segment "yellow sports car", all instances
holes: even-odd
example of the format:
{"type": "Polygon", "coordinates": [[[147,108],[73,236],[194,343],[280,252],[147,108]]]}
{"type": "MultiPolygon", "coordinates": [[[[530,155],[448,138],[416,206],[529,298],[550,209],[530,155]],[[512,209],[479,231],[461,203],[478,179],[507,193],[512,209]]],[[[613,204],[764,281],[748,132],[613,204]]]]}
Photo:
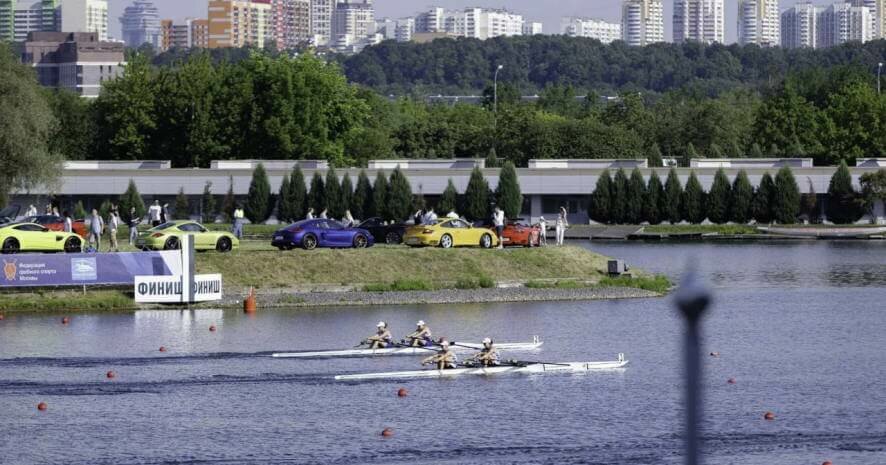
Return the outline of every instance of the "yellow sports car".
{"type": "Polygon", "coordinates": [[[403,243],[412,246],[439,246],[443,248],[448,248],[462,246],[478,246],[484,248],[496,247],[499,242],[497,235],[493,230],[481,227],[475,227],[463,219],[442,219],[431,225],[420,225],[409,228],[404,235],[403,243]]]}
{"type": "Polygon", "coordinates": [[[194,235],[195,250],[216,250],[220,252],[228,252],[239,247],[239,241],[231,232],[219,231],[210,231],[197,222],[186,220],[178,220],[165,223],[140,233],[136,243],[136,247],[143,250],[178,250],[181,246],[181,238],[185,235],[194,235]]]}
{"type": "Polygon", "coordinates": [[[76,234],[58,231],[52,231],[38,224],[32,223],[11,223],[0,226],[0,246],[4,254],[32,251],[49,252],[82,252],[83,239],[76,234]]]}

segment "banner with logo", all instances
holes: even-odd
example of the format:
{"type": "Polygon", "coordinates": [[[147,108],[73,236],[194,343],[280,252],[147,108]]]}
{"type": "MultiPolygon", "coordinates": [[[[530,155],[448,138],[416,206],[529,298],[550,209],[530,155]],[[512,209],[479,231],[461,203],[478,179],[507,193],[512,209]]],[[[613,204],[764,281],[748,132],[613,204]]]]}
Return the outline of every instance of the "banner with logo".
{"type": "Polygon", "coordinates": [[[194,275],[190,298],[183,293],[183,281],[182,276],[136,276],[134,287],[135,302],[140,303],[175,303],[216,301],[222,299],[222,275],[218,274],[194,275]]]}
{"type": "Polygon", "coordinates": [[[3,273],[0,277],[0,288],[22,287],[100,285],[132,285],[135,281],[135,276],[180,276],[182,272],[181,252],[177,251],[161,251],[155,252],[58,254],[16,254],[0,255],[3,273]]]}

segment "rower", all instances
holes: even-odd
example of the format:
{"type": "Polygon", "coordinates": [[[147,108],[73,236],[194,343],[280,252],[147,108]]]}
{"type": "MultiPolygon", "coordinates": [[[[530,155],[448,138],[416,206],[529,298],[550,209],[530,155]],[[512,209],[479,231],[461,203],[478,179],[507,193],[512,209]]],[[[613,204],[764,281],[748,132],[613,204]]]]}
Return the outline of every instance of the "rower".
{"type": "Polygon", "coordinates": [[[394,347],[393,337],[390,331],[389,331],[385,322],[382,321],[377,324],[377,332],[365,340],[364,343],[370,344],[370,349],[375,349],[389,347],[394,347]]]}
{"type": "Polygon", "coordinates": [[[450,350],[450,343],[444,339],[439,342],[440,349],[437,353],[422,360],[422,365],[435,363],[438,370],[451,369],[457,368],[458,364],[457,358],[454,352],[450,350]]]}
{"type": "Polygon", "coordinates": [[[498,353],[491,338],[486,337],[482,342],[483,346],[480,351],[469,358],[468,360],[474,361],[481,366],[485,367],[498,366],[500,363],[498,353]]]}
{"type": "Polygon", "coordinates": [[[433,344],[432,335],[430,328],[422,319],[417,322],[417,330],[406,336],[406,343],[413,347],[425,347],[433,344]]]}

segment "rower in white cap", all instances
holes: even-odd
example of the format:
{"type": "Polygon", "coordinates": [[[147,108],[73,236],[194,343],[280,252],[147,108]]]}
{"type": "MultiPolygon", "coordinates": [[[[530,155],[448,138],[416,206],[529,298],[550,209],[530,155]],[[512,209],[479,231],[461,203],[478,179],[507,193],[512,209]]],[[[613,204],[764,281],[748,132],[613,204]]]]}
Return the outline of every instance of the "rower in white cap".
{"type": "Polygon", "coordinates": [[[481,366],[486,367],[495,366],[499,365],[499,355],[496,348],[494,346],[492,339],[487,337],[482,340],[483,346],[480,351],[469,358],[465,361],[470,361],[475,362],[481,366]]]}
{"type": "Polygon", "coordinates": [[[370,344],[371,349],[385,348],[394,346],[393,337],[385,322],[382,321],[377,324],[377,333],[364,340],[363,344],[370,344]]]}
{"type": "Polygon", "coordinates": [[[433,345],[432,334],[430,328],[422,319],[417,322],[417,329],[405,337],[404,343],[406,343],[413,347],[424,347],[433,345]]]}
{"type": "Polygon", "coordinates": [[[439,370],[457,368],[458,364],[456,354],[450,350],[450,345],[448,341],[442,338],[439,343],[440,349],[437,353],[422,360],[422,365],[431,364],[436,364],[436,368],[439,370]]]}

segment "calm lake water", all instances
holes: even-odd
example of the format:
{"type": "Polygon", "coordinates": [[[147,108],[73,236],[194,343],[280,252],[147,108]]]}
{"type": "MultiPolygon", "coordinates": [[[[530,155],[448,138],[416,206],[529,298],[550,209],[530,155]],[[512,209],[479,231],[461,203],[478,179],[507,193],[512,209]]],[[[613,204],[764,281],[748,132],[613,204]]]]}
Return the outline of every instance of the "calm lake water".
{"type": "MultiPolygon", "coordinates": [[[[485,305],[451,305],[261,311],[253,318],[236,311],[149,311],[114,315],[76,314],[68,325],[60,324],[61,315],[8,316],[0,324],[0,464],[308,463],[559,464],[681,464],[682,408],[681,342],[683,325],[669,298],[607,302],[529,303],[485,305]],[[301,361],[269,358],[269,351],[346,348],[370,333],[378,320],[389,321],[397,333],[409,332],[418,318],[429,322],[436,334],[467,341],[491,335],[502,341],[528,340],[537,333],[546,342],[542,351],[518,357],[556,361],[610,360],[623,351],[632,362],[625,371],[593,374],[475,377],[441,380],[388,381],[346,384],[330,380],[334,374],[419,368],[415,357],[301,361]],[[394,437],[381,438],[379,432],[393,427],[394,437]],[[400,386],[410,390],[407,398],[395,396],[400,386]],[[44,413],[34,408],[41,400],[49,405],[44,413]]],[[[704,351],[721,353],[704,359],[706,464],[723,464],[884,464],[886,455],[886,242],[823,242],[690,244],[594,243],[589,247],[637,266],[679,278],[690,261],[714,289],[716,301],[704,323],[704,351]],[[776,421],[763,421],[765,411],[775,412],[776,421]]]]}

